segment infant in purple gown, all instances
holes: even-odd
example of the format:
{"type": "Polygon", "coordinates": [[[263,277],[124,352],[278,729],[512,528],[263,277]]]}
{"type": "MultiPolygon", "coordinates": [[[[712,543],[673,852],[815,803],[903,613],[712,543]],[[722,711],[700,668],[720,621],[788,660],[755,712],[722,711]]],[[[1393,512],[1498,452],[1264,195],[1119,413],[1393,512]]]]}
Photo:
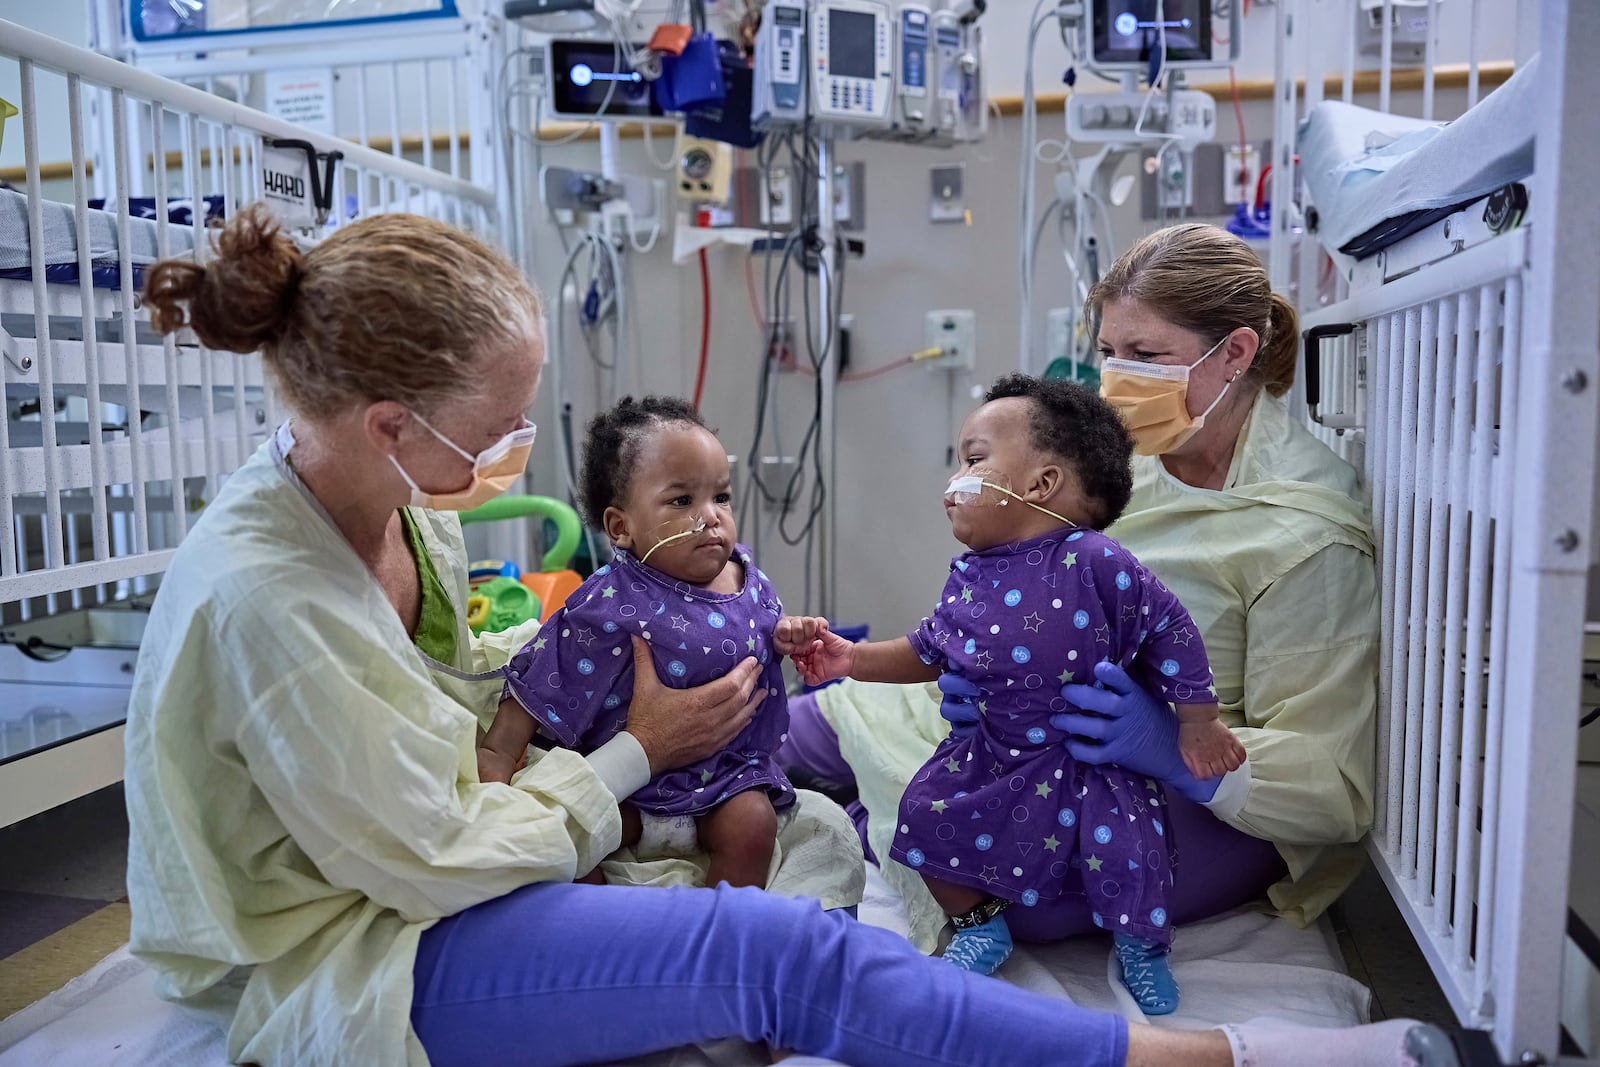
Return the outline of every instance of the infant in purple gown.
{"type": "Polygon", "coordinates": [[[1123,666],[1142,685],[1187,712],[1216,714],[1215,691],[1198,628],[1173,593],[1123,547],[1100,531],[1119,515],[1131,492],[1131,442],[1114,410],[1082,386],[1014,375],[1001,380],[961,429],[961,465],[945,499],[953,533],[972,550],[956,558],[935,610],[904,639],[854,645],[828,632],[824,620],[786,619],[778,631],[778,650],[794,656],[808,684],[846,675],[863,680],[910,682],[954,673],[976,692],[977,726],[948,737],[912,779],[902,798],[890,851],[894,859],[920,873],[957,928],[945,958],[967,969],[992,974],[1010,953],[1011,937],[1001,912],[1008,907],[1032,907],[1079,891],[1087,897],[1096,923],[1114,934],[1126,984],[1149,1015],[1175,1010],[1178,993],[1168,968],[1171,867],[1163,795],[1157,782],[1112,765],[1083,765],[1072,758],[1049,717],[1072,709],[1058,693],[1065,683],[1093,681],[1095,664],[1105,659],[1123,666]]]}
{"type": "Polygon", "coordinates": [[[633,636],[647,641],[657,675],[671,688],[690,688],[721,677],[752,656],[764,666],[757,685],[767,693],[752,721],[722,750],[689,766],[657,775],[624,803],[624,846],[659,836],[685,849],[687,829],[712,859],[706,884],[765,885],[776,839],[777,811],[794,804],[794,789],[772,757],[789,729],[781,659],[772,649],[772,632],[783,611],[775,590],[735,535],[726,451],[688,403],[674,399],[649,397],[637,402],[627,399],[589,426],[584,457],[584,498],[590,524],[602,527],[617,547],[613,561],[590,576],[512,659],[505,670],[508,696],[484,742],[499,767],[514,766],[534,737],[589,753],[626,728],[634,681],[633,636]]]}

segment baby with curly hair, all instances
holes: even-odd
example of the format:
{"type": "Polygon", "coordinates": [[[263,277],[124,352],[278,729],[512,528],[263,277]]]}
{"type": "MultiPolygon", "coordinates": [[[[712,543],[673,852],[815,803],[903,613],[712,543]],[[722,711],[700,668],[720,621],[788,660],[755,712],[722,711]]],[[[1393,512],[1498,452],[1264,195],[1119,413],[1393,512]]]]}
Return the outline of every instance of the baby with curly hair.
{"type": "Polygon", "coordinates": [[[1171,590],[1103,530],[1119,516],[1131,496],[1131,440],[1116,412],[1094,392],[1072,383],[1011,375],[999,380],[960,429],[960,463],[944,504],[953,534],[970,549],[956,558],[935,610],[905,638],[854,645],[832,633],[822,619],[787,618],[779,626],[775,643],[811,685],[846,676],[869,682],[940,681],[942,691],[971,703],[976,724],[954,730],[912,780],[901,801],[890,856],[919,873],[956,928],[944,958],[967,970],[991,974],[1009,957],[1013,941],[1003,913],[1079,894],[1088,898],[1094,922],[1112,933],[1125,984],[1148,1015],[1170,1013],[1179,999],[1167,958],[1172,935],[1168,911],[1173,855],[1159,783],[1113,765],[1093,766],[1073,759],[1051,718],[1070,708],[1058,693],[1064,683],[1091,681],[1095,664],[1105,659],[1128,669],[1176,707],[1182,751],[1197,777],[1212,777],[1238,766],[1243,750],[1221,719],[1199,630],[1171,590]]]}
{"type": "Polygon", "coordinates": [[[507,782],[537,733],[541,741],[592,752],[624,728],[634,686],[633,635],[647,641],[658,674],[670,687],[687,688],[719,678],[748,657],[764,664],[758,688],[766,694],[752,721],[717,754],[696,764],[658,775],[623,804],[624,844],[644,857],[705,851],[711,859],[706,884],[766,886],[777,833],[778,812],[794,804],[794,789],[772,757],[789,729],[781,659],[772,649],[772,633],[783,611],[774,587],[736,538],[727,452],[693,406],[679,398],[627,398],[589,423],[583,461],[583,499],[588,523],[603,530],[615,547],[614,560],[591,575],[506,667],[508,693],[520,707],[504,703],[479,751],[480,778],[507,782]]]}

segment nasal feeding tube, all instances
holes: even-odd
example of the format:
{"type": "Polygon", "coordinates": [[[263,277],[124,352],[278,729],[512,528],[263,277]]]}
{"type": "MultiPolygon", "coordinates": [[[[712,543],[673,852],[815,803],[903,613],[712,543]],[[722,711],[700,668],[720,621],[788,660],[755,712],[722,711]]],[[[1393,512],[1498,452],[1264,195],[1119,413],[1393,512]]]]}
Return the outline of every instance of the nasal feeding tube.
{"type": "Polygon", "coordinates": [[[1078,524],[1054,511],[1024,499],[1006,485],[1004,476],[990,470],[980,470],[975,473],[954,476],[949,483],[944,495],[957,505],[989,504],[996,506],[1007,506],[1014,499],[1069,526],[1076,528],[1078,524]],[[997,500],[985,500],[983,492],[985,488],[991,489],[1003,496],[997,500]]]}
{"type": "Polygon", "coordinates": [[[707,523],[703,515],[697,515],[691,518],[676,520],[659,525],[654,532],[658,537],[655,542],[640,559],[640,563],[647,563],[651,555],[664,545],[686,538],[697,536],[706,530],[707,523]]]}

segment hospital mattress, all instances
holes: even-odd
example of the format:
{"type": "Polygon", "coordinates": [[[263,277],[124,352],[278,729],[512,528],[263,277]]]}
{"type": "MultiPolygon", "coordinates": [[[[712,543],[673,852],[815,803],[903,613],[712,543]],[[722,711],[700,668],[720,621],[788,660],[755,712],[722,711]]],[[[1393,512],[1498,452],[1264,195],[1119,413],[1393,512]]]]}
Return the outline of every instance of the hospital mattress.
{"type": "MultiPolygon", "coordinates": [[[[118,241],[118,214],[102,210],[88,210],[87,236],[79,234],[73,205],[46,200],[41,205],[46,280],[53,283],[76,283],[79,278],[79,239],[88,241],[94,285],[100,288],[120,288],[120,251],[118,241]]],[[[28,223],[28,198],[14,189],[0,189],[0,278],[21,279],[31,278],[32,251],[28,223]]],[[[132,203],[129,222],[129,258],[133,268],[133,285],[142,285],[143,269],[161,257],[153,201],[132,203]]],[[[167,233],[170,255],[179,256],[192,252],[194,245],[193,226],[184,224],[190,217],[187,202],[169,204],[167,233]]],[[[208,217],[213,213],[208,197],[208,217]]]]}
{"type": "MultiPolygon", "coordinates": [[[[1184,995],[1179,1012],[1152,1022],[1168,1028],[1201,1028],[1223,1022],[1268,1017],[1305,1025],[1332,1027],[1367,1022],[1369,995],[1364,986],[1343,973],[1337,945],[1326,923],[1306,930],[1253,911],[1239,911],[1179,930],[1174,947],[1174,969],[1184,995]]],[[[194,1067],[222,1067],[226,1062],[224,1035],[204,1018],[156,999],[153,974],[123,948],[59,991],[0,1023],[0,1067],[164,1067],[179,1063],[194,1067]]],[[[1043,995],[1121,1014],[1135,1022],[1144,1020],[1115,975],[1115,963],[1103,938],[1083,938],[1046,948],[1020,948],[1001,973],[1004,979],[1043,995]]],[[[707,1047],[687,1048],[630,1061],[627,1067],[753,1067],[771,1062],[763,1050],[737,1041],[707,1047]]],[[[871,867],[861,920],[905,933],[905,919],[898,899],[871,867]]],[[[799,1056],[784,1061],[786,1067],[819,1067],[828,1061],[799,1056]]]]}
{"type": "MultiPolygon", "coordinates": [[[[1299,129],[1298,145],[1301,167],[1316,214],[1316,230],[1328,249],[1364,260],[1464,207],[1531,177],[1534,158],[1534,125],[1528,118],[1537,113],[1537,59],[1521,66],[1509,80],[1458,119],[1440,124],[1366,109],[1337,101],[1325,101],[1312,109],[1299,129]]],[[[1506,216],[1509,228],[1520,220],[1520,212],[1506,216]]]]}

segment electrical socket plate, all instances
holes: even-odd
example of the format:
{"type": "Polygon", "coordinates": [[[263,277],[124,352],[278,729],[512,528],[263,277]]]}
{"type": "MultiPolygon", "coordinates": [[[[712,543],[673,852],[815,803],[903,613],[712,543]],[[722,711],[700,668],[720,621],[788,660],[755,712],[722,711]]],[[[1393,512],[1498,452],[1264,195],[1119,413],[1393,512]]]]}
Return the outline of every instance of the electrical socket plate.
{"type": "Polygon", "coordinates": [[[1072,332],[1074,317],[1073,309],[1065,308],[1054,308],[1047,312],[1046,349],[1044,365],[1048,366],[1052,361],[1070,356],[1072,352],[1072,332]]]}
{"type": "Polygon", "coordinates": [[[951,371],[971,371],[975,369],[976,346],[975,341],[975,312],[971,310],[947,310],[928,311],[925,318],[925,348],[940,348],[945,354],[924,361],[930,368],[951,371]]]}
{"type": "Polygon", "coordinates": [[[930,222],[963,222],[966,217],[966,205],[964,183],[964,163],[931,167],[930,178],[930,222]]]}
{"type": "Polygon", "coordinates": [[[1235,205],[1253,198],[1260,171],[1260,158],[1256,146],[1247,144],[1242,155],[1238,144],[1228,145],[1223,157],[1223,176],[1222,199],[1225,204],[1235,205]]]}
{"type": "Polygon", "coordinates": [[[767,171],[758,170],[758,214],[763,227],[773,229],[786,228],[794,225],[794,183],[789,171],[780,167],[774,167],[767,171]]]}

